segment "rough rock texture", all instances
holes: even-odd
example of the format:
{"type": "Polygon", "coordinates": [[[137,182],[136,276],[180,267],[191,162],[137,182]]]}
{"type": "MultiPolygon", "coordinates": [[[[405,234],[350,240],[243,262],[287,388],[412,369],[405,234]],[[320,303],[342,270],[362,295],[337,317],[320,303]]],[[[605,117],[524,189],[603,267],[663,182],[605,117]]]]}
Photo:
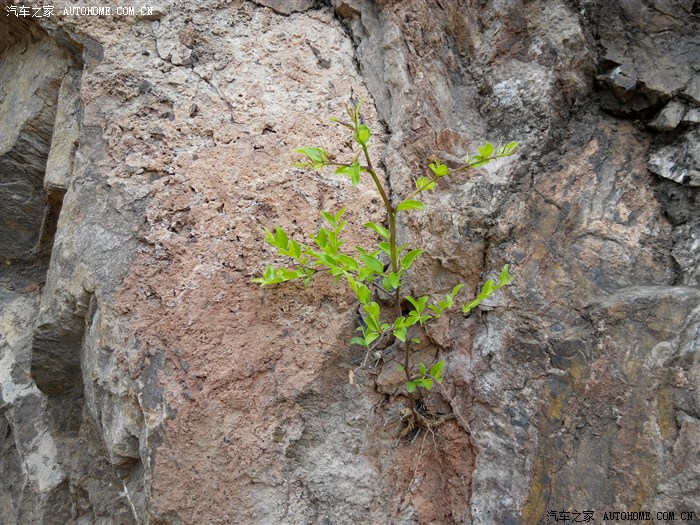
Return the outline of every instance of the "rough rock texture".
{"type": "Polygon", "coordinates": [[[594,510],[600,524],[604,510],[700,511],[700,199],[697,113],[700,108],[700,17],[696,3],[685,1],[421,1],[163,2],[149,12],[120,17],[65,16],[58,1],[52,18],[28,21],[2,16],[0,51],[2,134],[0,144],[0,370],[0,523],[501,524],[542,524],[551,510],[594,510]],[[485,139],[521,141],[520,155],[460,179],[449,180],[426,199],[427,211],[409,214],[399,225],[402,242],[427,248],[410,277],[412,295],[442,292],[463,281],[469,293],[506,262],[511,263],[518,282],[468,317],[448,316],[429,328],[422,353],[447,360],[445,390],[425,397],[426,406],[457,417],[412,442],[401,439],[399,380],[390,362],[359,368],[365,356],[347,347],[360,315],[350,292],[321,277],[313,288],[292,285],[261,289],[249,281],[275,258],[261,241],[263,228],[279,224],[297,236],[320,225],[318,211],[349,206],[348,246],[362,242],[361,223],[384,220],[380,201],[367,183],[358,190],[330,173],[307,173],[290,167],[293,147],[318,143],[340,156],[352,152],[346,135],[328,120],[354,99],[364,99],[364,115],[373,130],[373,151],[395,199],[407,193],[433,154],[453,164],[485,139]]]}
{"type": "Polygon", "coordinates": [[[17,34],[10,32],[7,26],[12,22],[5,16],[0,27],[3,37],[2,47],[6,49],[2,57],[2,68],[0,72],[0,117],[3,129],[0,138],[0,169],[2,173],[0,184],[0,219],[3,225],[0,235],[0,257],[4,261],[30,259],[38,251],[43,229],[47,197],[42,187],[45,168],[55,118],[59,87],[69,67],[69,54],[43,35],[32,24],[18,30],[17,34]]]}

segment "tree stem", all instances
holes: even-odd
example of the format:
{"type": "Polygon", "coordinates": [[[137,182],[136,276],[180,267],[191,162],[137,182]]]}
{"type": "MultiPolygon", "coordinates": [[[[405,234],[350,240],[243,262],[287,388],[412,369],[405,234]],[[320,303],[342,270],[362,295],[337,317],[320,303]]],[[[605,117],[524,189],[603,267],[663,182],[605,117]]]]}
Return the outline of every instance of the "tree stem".
{"type": "MultiPolygon", "coordinates": [[[[392,273],[398,274],[399,266],[397,248],[396,219],[397,211],[390,201],[374,169],[369,155],[368,148],[363,143],[362,148],[367,164],[366,170],[372,178],[380,194],[388,215],[390,236],[389,241],[392,273]]],[[[411,381],[410,362],[410,340],[404,341],[404,371],[407,381],[411,381]]],[[[400,318],[402,314],[400,300],[401,300],[400,287],[395,290],[395,302],[396,318],[400,318]]],[[[416,411],[416,401],[414,392],[407,392],[411,411],[413,417],[416,421],[418,417],[416,411]]]]}

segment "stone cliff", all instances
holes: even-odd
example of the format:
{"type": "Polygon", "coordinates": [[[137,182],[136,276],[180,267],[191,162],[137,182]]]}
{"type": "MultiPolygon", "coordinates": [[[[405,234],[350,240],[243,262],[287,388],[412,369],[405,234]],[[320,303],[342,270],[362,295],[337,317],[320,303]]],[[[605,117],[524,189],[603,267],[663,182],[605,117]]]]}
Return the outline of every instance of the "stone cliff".
{"type": "MultiPolygon", "coordinates": [[[[208,1],[134,2],[134,16],[65,14],[59,0],[51,17],[29,18],[0,13],[0,522],[10,524],[540,524],[552,510],[594,510],[599,524],[605,510],[690,511],[700,513],[700,6],[692,0],[602,0],[208,1]],[[509,262],[518,281],[476,313],[446,317],[428,329],[429,350],[447,361],[445,389],[425,399],[436,410],[461,414],[426,439],[402,440],[393,364],[380,361],[358,370],[365,355],[347,345],[360,316],[352,294],[327,279],[308,289],[293,285],[262,289],[250,282],[274,256],[262,242],[262,228],[278,224],[297,235],[319,225],[318,211],[349,207],[353,224],[385,220],[371,186],[356,188],[327,172],[306,173],[290,166],[295,146],[321,144],[334,152],[350,152],[345,134],[331,123],[352,97],[363,100],[381,170],[394,195],[406,195],[432,154],[453,162],[485,141],[519,140],[519,155],[464,179],[452,179],[426,199],[427,209],[399,224],[401,241],[428,249],[411,274],[412,295],[444,292],[460,281],[473,293],[490,272],[509,262]]],[[[361,227],[350,227],[348,244],[359,242],[361,227]]]]}

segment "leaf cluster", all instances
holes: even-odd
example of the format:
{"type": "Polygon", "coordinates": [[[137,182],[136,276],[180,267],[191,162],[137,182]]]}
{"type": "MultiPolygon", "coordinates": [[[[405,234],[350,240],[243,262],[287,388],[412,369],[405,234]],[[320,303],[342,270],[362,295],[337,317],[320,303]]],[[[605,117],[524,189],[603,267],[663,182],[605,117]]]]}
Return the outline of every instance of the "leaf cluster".
{"type": "MultiPolygon", "coordinates": [[[[252,280],[264,286],[300,279],[308,286],[318,272],[329,272],[338,281],[345,280],[360,302],[363,322],[357,329],[359,333],[349,343],[371,350],[385,338],[396,340],[404,348],[404,358],[400,368],[406,375],[405,387],[411,401],[417,389],[432,389],[435,381],[442,382],[444,361],[438,361],[427,368],[425,364],[411,365],[411,344],[419,343],[418,332],[428,323],[437,319],[455,306],[455,298],[464,285],[458,284],[443,296],[432,298],[427,295],[417,298],[402,293],[404,282],[412,265],[424,253],[423,249],[397,245],[396,236],[396,216],[401,213],[425,209],[420,197],[423,192],[433,190],[442,178],[481,167],[496,159],[513,155],[519,147],[516,142],[495,146],[488,142],[478,148],[478,153],[467,157],[463,166],[451,169],[435,157],[429,165],[430,175],[419,176],[415,182],[416,188],[406,197],[395,204],[391,202],[373,167],[369,149],[372,133],[362,119],[359,104],[345,109],[350,121],[333,120],[350,131],[357,148],[348,163],[336,162],[323,147],[315,146],[294,150],[305,158],[294,166],[310,169],[334,167],[337,175],[348,177],[353,186],[359,186],[364,174],[370,177],[381,197],[387,212],[388,226],[367,221],[364,226],[374,237],[371,248],[356,246],[349,251],[340,237],[347,222],[344,218],[346,207],[337,212],[321,211],[325,224],[304,243],[293,239],[278,225],[274,231],[265,229],[265,239],[281,255],[290,258],[294,263],[289,267],[268,266],[261,276],[252,280]],[[393,294],[396,311],[393,315],[382,310],[383,299],[393,294]],[[399,306],[404,298],[412,306],[405,316],[399,306]]],[[[466,315],[500,289],[514,281],[505,264],[497,282],[489,278],[476,297],[460,306],[466,315]]]]}
{"type": "MultiPolygon", "coordinates": [[[[412,393],[418,388],[423,388],[427,390],[432,390],[435,382],[442,383],[443,381],[442,373],[445,363],[444,361],[438,361],[430,367],[429,371],[424,363],[420,361],[419,366],[418,373],[406,382],[406,388],[410,395],[412,393]]],[[[398,365],[397,369],[401,372],[405,371],[403,365],[398,365]]]]}

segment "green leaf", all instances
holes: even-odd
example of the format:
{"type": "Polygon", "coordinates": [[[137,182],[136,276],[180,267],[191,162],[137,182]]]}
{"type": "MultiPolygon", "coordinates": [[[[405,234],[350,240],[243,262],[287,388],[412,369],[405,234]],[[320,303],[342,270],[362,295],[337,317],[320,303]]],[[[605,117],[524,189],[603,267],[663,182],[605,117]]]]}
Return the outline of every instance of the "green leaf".
{"type": "Polygon", "coordinates": [[[264,229],[266,236],[265,238],[266,242],[267,242],[273,246],[276,246],[276,242],[274,234],[269,230],[266,228],[264,229]]]}
{"type": "Polygon", "coordinates": [[[332,269],[338,267],[338,262],[334,257],[330,255],[325,253],[315,252],[314,254],[318,259],[321,262],[326,266],[332,269]]]}
{"type": "Polygon", "coordinates": [[[478,148],[480,154],[484,159],[488,158],[492,155],[494,151],[494,147],[492,143],[486,142],[484,145],[478,148]]]}
{"type": "Polygon", "coordinates": [[[400,276],[393,272],[391,272],[389,276],[389,281],[391,285],[394,289],[398,288],[400,284],[400,276]]]}
{"type": "Polygon", "coordinates": [[[406,254],[401,261],[401,268],[405,270],[409,269],[416,258],[426,251],[422,249],[414,249],[406,254]]]}
{"type": "Polygon", "coordinates": [[[481,302],[481,300],[477,298],[473,300],[467,304],[463,306],[462,311],[464,314],[468,313],[473,309],[477,307],[481,302]]]}
{"type": "Polygon", "coordinates": [[[373,230],[382,237],[388,240],[390,239],[390,235],[388,230],[382,226],[379,225],[373,222],[368,222],[364,224],[364,227],[369,228],[373,230]]]}
{"type": "Polygon", "coordinates": [[[437,319],[441,316],[443,309],[438,306],[433,305],[429,305],[428,308],[434,313],[435,317],[435,319],[437,319]]]}
{"type": "Polygon", "coordinates": [[[450,294],[449,294],[453,299],[459,291],[464,287],[464,284],[457,284],[452,290],[450,294]]]}
{"type": "Polygon", "coordinates": [[[365,305],[369,303],[371,294],[370,289],[366,286],[358,282],[356,292],[357,296],[361,303],[361,304],[365,305]]]}
{"type": "Polygon", "coordinates": [[[422,325],[427,321],[431,319],[431,315],[422,315],[418,314],[415,310],[412,310],[407,317],[407,326],[411,326],[417,323],[419,323],[422,325]]]}
{"type": "Polygon", "coordinates": [[[369,128],[366,124],[359,124],[356,129],[355,136],[355,140],[361,145],[366,146],[368,142],[371,135],[371,132],[369,128]]]}
{"type": "MultiPolygon", "coordinates": [[[[412,305],[416,311],[417,309],[418,311],[418,303],[412,296],[408,295],[407,294],[406,298],[412,305]]],[[[420,313],[419,311],[418,313],[420,313]]]]}
{"type": "Polygon", "coordinates": [[[365,346],[368,346],[379,337],[379,333],[376,332],[376,331],[372,331],[367,333],[364,340],[365,344],[365,346]]]}
{"type": "Polygon", "coordinates": [[[378,243],[378,247],[382,250],[381,251],[390,256],[391,252],[391,247],[389,243],[385,241],[383,241],[378,243]]]}
{"type": "Polygon", "coordinates": [[[305,155],[310,161],[310,166],[315,169],[318,169],[329,164],[329,158],[327,152],[323,148],[315,147],[306,147],[304,148],[296,149],[295,152],[305,155]]]}
{"type": "Polygon", "coordinates": [[[425,376],[427,372],[427,370],[425,365],[422,361],[419,365],[420,372],[422,376],[425,376]]]}
{"type": "Polygon", "coordinates": [[[334,218],[335,218],[336,222],[340,221],[340,220],[346,211],[347,209],[347,207],[343,207],[337,212],[334,218]]]}
{"type": "Polygon", "coordinates": [[[431,366],[429,373],[429,375],[434,377],[438,380],[441,376],[445,363],[444,361],[439,361],[431,366]]]}
{"type": "Polygon", "coordinates": [[[418,338],[412,338],[411,341],[412,343],[416,343],[416,344],[420,343],[420,339],[418,338]]]}
{"type": "Polygon", "coordinates": [[[367,346],[369,346],[365,343],[365,339],[361,337],[355,337],[351,339],[350,344],[355,344],[366,347],[367,346]]]}
{"type": "Polygon", "coordinates": [[[405,369],[403,365],[399,364],[397,364],[397,371],[399,372],[403,372],[405,369]]]}
{"type": "Polygon", "coordinates": [[[285,268],[281,268],[280,272],[282,276],[285,280],[291,280],[295,279],[304,275],[303,270],[290,270],[285,268]]]}
{"type": "Polygon", "coordinates": [[[347,255],[343,254],[337,254],[336,256],[337,260],[344,264],[348,268],[353,271],[359,271],[359,265],[357,261],[351,257],[347,255]]]}
{"type": "Polygon", "coordinates": [[[491,278],[486,282],[483,287],[477,298],[462,307],[462,311],[465,315],[481,304],[481,302],[490,296],[502,287],[512,282],[513,278],[509,273],[509,265],[505,265],[499,277],[499,282],[497,285],[491,278]]]}
{"type": "Polygon", "coordinates": [[[360,281],[364,281],[368,279],[374,273],[372,269],[370,268],[362,267],[364,268],[361,268],[358,274],[357,279],[360,281]]]}
{"type": "Polygon", "coordinates": [[[337,168],[335,173],[338,175],[343,175],[348,176],[351,180],[353,186],[357,186],[360,182],[361,168],[359,162],[355,161],[351,165],[347,166],[341,166],[337,168]]]}
{"type": "Polygon", "coordinates": [[[327,232],[324,228],[320,228],[318,233],[316,237],[314,237],[314,240],[319,247],[324,248],[327,246],[328,242],[327,232]]]}
{"type": "Polygon", "coordinates": [[[365,322],[370,331],[379,332],[380,328],[376,319],[372,317],[369,316],[365,318],[365,322]]]}
{"type": "Polygon", "coordinates": [[[277,269],[270,265],[268,265],[265,271],[261,277],[253,279],[253,282],[266,286],[272,284],[283,282],[286,280],[281,273],[277,269]]]}
{"type": "Polygon", "coordinates": [[[416,382],[414,381],[407,381],[405,385],[408,393],[413,393],[416,389],[416,382]]]}
{"type": "Polygon", "coordinates": [[[418,385],[428,390],[432,390],[433,386],[433,380],[429,378],[425,378],[427,379],[422,379],[418,381],[422,384],[418,385]]]}
{"type": "Polygon", "coordinates": [[[416,186],[418,190],[423,191],[429,191],[435,189],[435,182],[430,179],[431,178],[425,177],[419,177],[416,181],[416,186]]]}
{"type": "Polygon", "coordinates": [[[449,171],[448,167],[441,163],[440,159],[435,159],[435,161],[429,165],[429,167],[437,177],[442,177],[447,175],[449,171]]]}
{"type": "Polygon", "coordinates": [[[424,204],[419,201],[413,200],[407,200],[400,203],[397,207],[396,211],[410,210],[415,210],[413,209],[421,210],[425,208],[424,204]]]}
{"type": "Polygon", "coordinates": [[[406,328],[397,328],[393,330],[393,335],[398,339],[403,342],[407,341],[406,340],[406,336],[407,332],[406,328]]]}
{"type": "Polygon", "coordinates": [[[286,233],[281,227],[277,226],[275,234],[275,246],[281,249],[286,249],[288,245],[288,237],[286,233]]]}
{"type": "Polygon", "coordinates": [[[360,258],[365,265],[369,268],[371,268],[374,272],[379,273],[383,273],[384,269],[384,264],[380,260],[373,256],[368,254],[361,254],[360,258]]]}
{"type": "Polygon", "coordinates": [[[335,228],[337,223],[336,224],[335,216],[332,214],[325,211],[321,211],[321,214],[326,221],[333,227],[335,228]]]}
{"type": "Polygon", "coordinates": [[[503,268],[501,273],[499,277],[499,287],[501,287],[509,284],[513,281],[513,277],[509,275],[509,266],[507,263],[503,268]]]}
{"type": "Polygon", "coordinates": [[[489,279],[484,285],[481,292],[478,297],[482,300],[488,297],[496,291],[496,286],[493,280],[489,279]]]}
{"type": "Polygon", "coordinates": [[[512,142],[498,148],[497,155],[500,156],[509,156],[513,154],[518,151],[519,147],[519,142],[512,142]]]}
{"type": "Polygon", "coordinates": [[[359,186],[361,178],[361,169],[359,163],[355,162],[350,167],[348,170],[349,175],[351,180],[351,184],[356,187],[359,186]]]}
{"type": "Polygon", "coordinates": [[[406,296],[406,298],[413,306],[416,312],[420,315],[425,308],[430,296],[426,295],[418,299],[417,300],[410,296],[406,296]]]}
{"type": "Polygon", "coordinates": [[[406,326],[406,318],[402,316],[394,320],[393,325],[394,328],[401,328],[406,326]]]}
{"type": "Polygon", "coordinates": [[[471,168],[477,168],[481,167],[489,162],[490,159],[486,159],[484,158],[480,155],[474,155],[468,159],[468,164],[469,164],[471,168]]]}
{"type": "Polygon", "coordinates": [[[380,309],[379,305],[375,302],[372,302],[366,305],[363,305],[363,308],[368,315],[372,318],[374,319],[378,319],[380,313],[380,309]]]}
{"type": "Polygon", "coordinates": [[[356,161],[348,166],[340,166],[335,172],[336,175],[345,175],[350,178],[353,186],[357,186],[360,182],[360,173],[363,172],[359,162],[356,161]]]}
{"type": "Polygon", "coordinates": [[[406,318],[406,322],[407,326],[412,326],[418,322],[419,322],[420,318],[420,317],[414,310],[410,311],[406,318]]]}
{"type": "Polygon", "coordinates": [[[387,276],[382,279],[382,287],[388,292],[390,292],[392,290],[390,282],[387,276]]]}

